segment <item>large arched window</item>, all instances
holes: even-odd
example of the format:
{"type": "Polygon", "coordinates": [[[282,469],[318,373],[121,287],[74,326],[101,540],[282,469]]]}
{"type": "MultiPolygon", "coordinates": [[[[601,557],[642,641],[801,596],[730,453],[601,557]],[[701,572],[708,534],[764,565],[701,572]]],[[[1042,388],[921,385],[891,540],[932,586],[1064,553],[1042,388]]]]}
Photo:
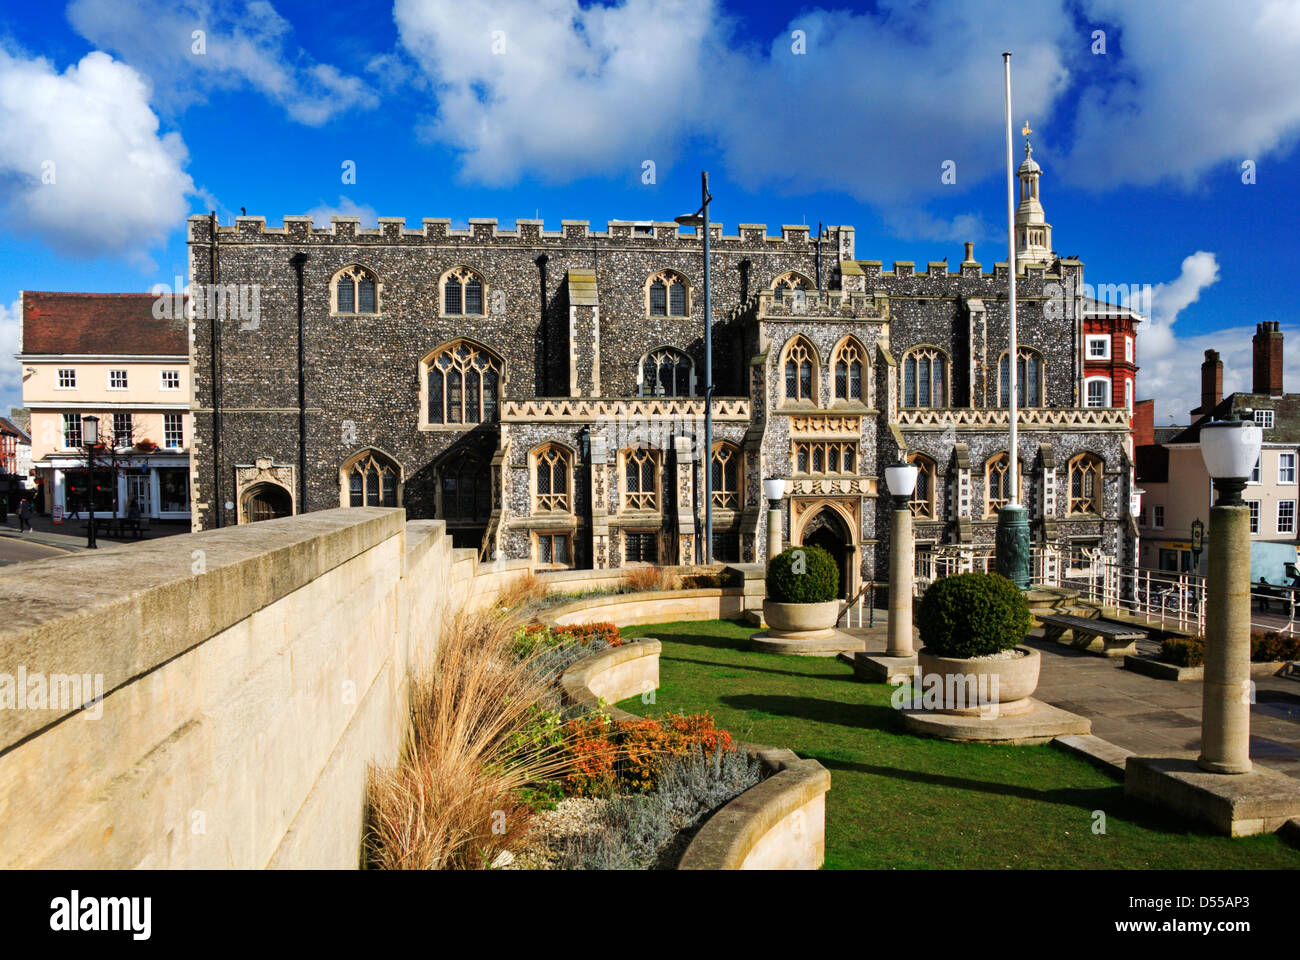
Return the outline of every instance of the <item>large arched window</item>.
{"type": "Polygon", "coordinates": [[[503,365],[499,357],[471,341],[457,340],[445,345],[426,358],[424,363],[427,398],[426,415],[428,424],[472,424],[496,421],[498,412],[503,365]]]}
{"type": "Polygon", "coordinates": [[[853,337],[846,337],[836,348],[832,355],[831,366],[833,377],[833,401],[867,401],[866,374],[866,351],[862,344],[853,337]]]}
{"type": "Polygon", "coordinates": [[[985,471],[986,485],[986,516],[994,516],[998,510],[1009,502],[1019,502],[1019,490],[1017,480],[1013,475],[1008,454],[1004,452],[991,457],[987,462],[985,471]]]}
{"type": "Polygon", "coordinates": [[[623,496],[623,507],[629,510],[659,510],[659,457],[657,452],[649,449],[629,449],[622,454],[624,483],[623,496]]]}
{"type": "Polygon", "coordinates": [[[693,363],[688,354],[671,347],[661,347],[648,353],[642,358],[640,370],[640,394],[646,396],[694,396],[694,378],[693,363]]]}
{"type": "Polygon", "coordinates": [[[1068,477],[1069,483],[1069,514],[1088,514],[1101,516],[1102,510],[1102,480],[1103,466],[1100,458],[1090,453],[1082,453],[1073,458],[1069,463],[1068,477]]]}
{"type": "Polygon", "coordinates": [[[492,510],[491,472],[488,461],[476,451],[463,450],[452,454],[440,465],[438,471],[439,493],[439,518],[449,521],[486,522],[492,510]]]}
{"type": "Polygon", "coordinates": [[[539,512],[572,512],[571,488],[572,462],[570,452],[564,447],[553,443],[542,446],[532,453],[532,469],[534,484],[534,511],[539,512]]]}
{"type": "Polygon", "coordinates": [[[741,449],[734,444],[724,441],[714,444],[711,461],[711,480],[713,504],[716,509],[739,510],[741,501],[740,486],[743,475],[742,467],[743,457],[741,449]]]}
{"type": "Polygon", "coordinates": [[[485,287],[482,277],[474,271],[463,266],[449,272],[442,278],[442,301],[444,316],[484,315],[485,287]]]}
{"type": "Polygon", "coordinates": [[[818,359],[815,348],[807,339],[801,336],[796,336],[787,344],[782,356],[782,365],[784,381],[784,399],[789,400],[800,400],[816,402],[818,395],[818,359]]]}
{"type": "Polygon", "coordinates": [[[688,282],[682,275],[670,270],[663,270],[651,277],[647,283],[647,311],[650,316],[687,316],[690,311],[690,291],[688,282]]]}
{"type": "Polygon", "coordinates": [[[949,401],[949,364],[947,354],[938,347],[924,346],[911,349],[903,358],[903,407],[915,408],[946,407],[949,401]]]}
{"type": "MultiPolygon", "coordinates": [[[[1033,349],[1021,348],[1017,352],[1017,407],[1042,407],[1045,370],[1042,355],[1033,349]]],[[[1009,382],[1009,354],[1004,352],[1000,359],[1000,371],[998,397],[999,406],[1005,408],[1009,406],[1010,387],[1009,382]]]]}
{"type": "Polygon", "coordinates": [[[353,265],[340,270],[331,280],[333,313],[343,315],[352,315],[356,314],[371,315],[378,313],[378,292],[379,286],[373,272],[359,265],[353,265]]]}
{"type": "Polygon", "coordinates": [[[341,481],[346,505],[353,507],[368,506],[396,507],[400,505],[401,472],[396,463],[383,454],[372,450],[366,450],[349,459],[341,470],[341,481]]]}
{"type": "Polygon", "coordinates": [[[937,466],[934,460],[922,454],[914,454],[907,460],[917,467],[917,482],[909,505],[914,518],[929,520],[936,519],[937,466]]]}
{"type": "Polygon", "coordinates": [[[773,299],[778,302],[782,302],[789,296],[797,292],[806,295],[812,286],[809,280],[796,272],[787,272],[776,279],[773,284],[773,299]]]}

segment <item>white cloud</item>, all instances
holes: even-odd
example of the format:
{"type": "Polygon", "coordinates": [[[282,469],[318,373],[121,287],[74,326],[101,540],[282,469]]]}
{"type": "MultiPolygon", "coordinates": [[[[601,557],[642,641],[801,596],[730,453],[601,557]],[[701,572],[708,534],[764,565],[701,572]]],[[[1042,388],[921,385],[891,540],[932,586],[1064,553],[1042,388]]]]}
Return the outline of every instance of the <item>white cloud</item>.
{"type": "Polygon", "coordinates": [[[1300,85],[1278,79],[1293,75],[1300,56],[1300,7],[1291,0],[1235,0],[1230,5],[1214,0],[1184,0],[1175,5],[1127,0],[1086,0],[1085,9],[1091,20],[1118,25],[1120,34],[1108,36],[1108,55],[1094,59],[1114,73],[1115,84],[1084,89],[1078,105],[1074,147],[1064,169],[1074,180],[1097,188],[1121,184],[1148,184],[1169,179],[1191,186],[1208,170],[1226,161],[1256,160],[1293,145],[1300,130],[1300,85]]]}
{"type": "Polygon", "coordinates": [[[305,215],[313,217],[313,226],[317,228],[328,228],[331,223],[331,217],[337,216],[344,217],[360,217],[362,228],[377,228],[377,211],[369,205],[356,203],[346,196],[340,195],[338,205],[321,204],[307,211],[305,215]]]}
{"type": "Polygon", "coordinates": [[[184,169],[188,153],[178,133],[159,134],[159,121],[148,105],[149,86],[134,70],[101,52],[92,52],[60,74],[45,59],[28,59],[0,50],[0,196],[6,216],[15,232],[35,235],[61,253],[83,256],[124,256],[140,265],[148,265],[147,251],[183,223],[193,182],[184,169]]]}
{"type": "Polygon", "coordinates": [[[0,416],[7,416],[11,406],[21,406],[21,365],[13,356],[20,351],[21,331],[21,300],[16,299],[8,308],[0,302],[0,416]]]}
{"type": "Polygon", "coordinates": [[[290,117],[302,124],[317,126],[354,107],[372,108],[378,100],[365,82],[328,64],[317,63],[291,41],[292,25],[264,0],[242,3],[231,0],[73,0],[66,13],[75,30],[97,46],[112,51],[153,79],[161,105],[172,111],[203,100],[210,90],[251,87],[282,106],[290,117]],[[201,52],[196,52],[195,31],[203,31],[201,52]]]}

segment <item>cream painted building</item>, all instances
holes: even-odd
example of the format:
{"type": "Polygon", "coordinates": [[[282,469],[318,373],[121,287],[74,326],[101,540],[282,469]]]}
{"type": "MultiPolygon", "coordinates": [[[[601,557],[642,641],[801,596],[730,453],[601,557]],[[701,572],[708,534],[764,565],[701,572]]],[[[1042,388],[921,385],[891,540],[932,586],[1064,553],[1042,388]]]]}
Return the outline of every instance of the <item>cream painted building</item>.
{"type": "MultiPolygon", "coordinates": [[[[1282,336],[1275,323],[1262,323],[1255,336],[1253,391],[1221,398],[1222,364],[1217,351],[1208,351],[1202,367],[1202,404],[1191,413],[1197,420],[1165,443],[1138,449],[1138,485],[1143,491],[1139,521],[1141,535],[1140,566],[1156,569],[1187,571],[1192,570],[1191,531],[1195,519],[1207,524],[1213,497],[1212,483],[1203,462],[1199,440],[1200,426],[1209,419],[1232,419],[1246,412],[1262,427],[1263,441],[1260,459],[1242,496],[1251,508],[1252,580],[1262,575],[1272,582],[1281,582],[1285,562],[1295,559],[1295,548],[1300,538],[1300,394],[1282,393],[1282,336]]],[[[1204,573],[1205,556],[1202,552],[1199,563],[1204,573]]]]}
{"type": "Polygon", "coordinates": [[[93,479],[96,511],[125,517],[132,499],[138,502],[143,517],[182,520],[190,519],[191,379],[186,321],[154,318],[154,295],[24,292],[22,343],[17,358],[22,366],[23,402],[31,412],[32,458],[37,477],[39,510],[56,518],[85,509],[93,479]],[[96,451],[95,474],[89,474],[84,439],[85,417],[96,416],[103,449],[96,451]]]}

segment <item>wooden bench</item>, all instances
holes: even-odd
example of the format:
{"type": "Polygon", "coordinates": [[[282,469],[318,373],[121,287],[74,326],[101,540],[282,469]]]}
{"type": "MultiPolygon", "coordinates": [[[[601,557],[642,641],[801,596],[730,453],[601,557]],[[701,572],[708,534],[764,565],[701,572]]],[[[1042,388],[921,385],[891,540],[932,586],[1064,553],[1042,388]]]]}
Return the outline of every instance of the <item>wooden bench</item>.
{"type": "Polygon", "coordinates": [[[1130,627],[1068,614],[1041,614],[1036,617],[1044,625],[1044,639],[1055,641],[1064,640],[1067,631],[1074,646],[1108,657],[1120,657],[1136,653],[1136,641],[1147,638],[1147,633],[1130,627]]]}

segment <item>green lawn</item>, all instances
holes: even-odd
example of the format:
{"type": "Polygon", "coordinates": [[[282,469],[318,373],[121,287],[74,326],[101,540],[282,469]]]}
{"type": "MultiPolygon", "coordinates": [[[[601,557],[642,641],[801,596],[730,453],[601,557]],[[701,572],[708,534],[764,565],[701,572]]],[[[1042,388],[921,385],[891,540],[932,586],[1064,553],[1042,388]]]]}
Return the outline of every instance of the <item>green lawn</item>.
{"type": "Polygon", "coordinates": [[[1125,797],[1121,785],[1086,763],[1049,746],[1019,747],[952,743],[923,739],[900,731],[890,701],[891,687],[854,680],[851,667],[835,659],[749,653],[745,644],[753,629],[733,621],[675,623],[627,628],[625,636],[653,636],[662,639],[661,685],[652,706],[635,697],[618,705],[637,714],[708,711],[738,738],[790,749],[819,761],[831,771],[832,788],[827,797],[826,868],[1104,868],[1117,869],[1192,868],[1300,868],[1300,852],[1271,835],[1231,840],[1201,832],[1125,797]],[[1094,811],[1105,813],[1105,834],[1093,833],[1094,811]]]}

